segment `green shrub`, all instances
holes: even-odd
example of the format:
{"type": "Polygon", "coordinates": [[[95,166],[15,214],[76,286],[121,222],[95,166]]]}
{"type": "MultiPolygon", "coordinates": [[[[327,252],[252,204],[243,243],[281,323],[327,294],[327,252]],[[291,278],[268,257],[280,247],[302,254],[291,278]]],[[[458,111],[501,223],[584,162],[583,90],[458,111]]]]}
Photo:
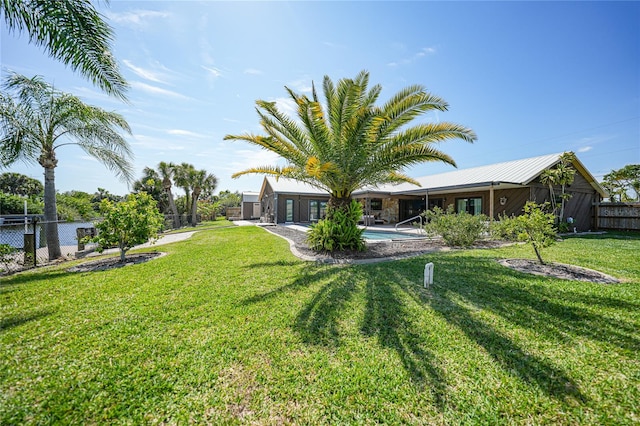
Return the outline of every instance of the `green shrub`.
{"type": "Polygon", "coordinates": [[[447,245],[457,247],[469,247],[482,238],[482,237],[488,230],[487,222],[489,218],[485,215],[472,215],[464,211],[455,214],[452,204],[446,211],[436,207],[432,210],[428,211],[423,215],[427,218],[427,222],[424,228],[428,235],[440,235],[447,245]]]}
{"type": "Polygon", "coordinates": [[[507,217],[501,216],[500,220],[492,225],[492,233],[495,237],[512,241],[526,242],[531,243],[540,264],[544,264],[541,254],[541,249],[551,246],[555,242],[556,236],[556,231],[553,225],[555,221],[555,214],[544,211],[548,208],[549,203],[539,204],[530,201],[525,204],[523,210],[525,214],[513,217],[507,217]]]}
{"type": "Polygon", "coordinates": [[[365,250],[366,246],[362,235],[364,230],[357,226],[358,222],[362,216],[362,205],[353,199],[349,206],[345,209],[333,209],[329,207],[327,213],[327,218],[318,222],[317,224],[312,225],[307,235],[307,242],[312,249],[318,251],[341,251],[350,250],[361,251],[365,250]]]}
{"type": "Polygon", "coordinates": [[[102,252],[105,248],[116,246],[120,249],[120,261],[125,262],[125,253],[134,246],[156,238],[163,225],[164,217],[158,210],[155,200],[145,192],[130,194],[125,201],[114,203],[107,199],[103,199],[100,204],[100,211],[103,216],[103,220],[95,225],[99,235],[89,240],[98,244],[97,252],[102,252]]]}

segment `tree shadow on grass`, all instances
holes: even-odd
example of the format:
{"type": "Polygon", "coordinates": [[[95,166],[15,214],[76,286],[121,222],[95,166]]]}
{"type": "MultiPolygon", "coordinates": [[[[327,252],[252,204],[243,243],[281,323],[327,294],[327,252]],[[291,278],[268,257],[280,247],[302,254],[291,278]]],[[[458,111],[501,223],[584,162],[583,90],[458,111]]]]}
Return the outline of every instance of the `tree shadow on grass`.
{"type": "Polygon", "coordinates": [[[392,283],[380,282],[374,278],[379,275],[361,272],[365,279],[366,303],[365,315],[360,329],[365,335],[376,338],[381,346],[394,350],[398,355],[413,383],[422,389],[430,389],[433,395],[435,403],[443,409],[446,398],[446,382],[444,373],[438,365],[436,357],[425,342],[426,336],[420,331],[420,327],[412,321],[413,315],[409,312],[401,294],[402,289],[392,283]]]}
{"type": "Polygon", "coordinates": [[[71,274],[64,270],[56,270],[54,271],[32,272],[28,271],[8,276],[0,277],[0,294],[8,293],[14,290],[18,286],[31,283],[31,282],[46,281],[49,283],[57,279],[66,277],[71,274]]]}
{"type": "Polygon", "coordinates": [[[526,342],[514,340],[511,330],[520,335],[522,331],[540,336],[543,345],[570,344],[573,339],[588,339],[602,345],[614,345],[621,349],[635,351],[640,349],[636,324],[622,319],[612,321],[607,311],[622,311],[630,306],[630,302],[600,295],[590,296],[583,283],[567,284],[563,281],[519,273],[499,265],[495,259],[457,253],[431,254],[428,260],[436,262],[436,284],[426,291],[421,285],[425,258],[349,267],[306,266],[289,282],[266,293],[247,298],[243,303],[258,303],[282,296],[293,297],[303,288],[318,287],[295,319],[294,329],[306,344],[336,347],[342,344],[345,316],[354,317],[351,301],[356,297],[364,297],[364,309],[360,331],[364,336],[376,338],[380,345],[396,352],[413,383],[422,388],[430,388],[436,402],[442,409],[447,398],[447,379],[437,355],[438,348],[429,348],[430,334],[418,322],[425,319],[417,315],[414,303],[431,310],[444,321],[462,332],[507,373],[557,399],[572,399],[582,403],[586,400],[575,379],[556,362],[553,354],[531,353],[526,342]]]}
{"type": "Polygon", "coordinates": [[[23,313],[16,315],[0,319],[0,331],[6,331],[11,328],[16,327],[29,322],[34,321],[52,314],[53,311],[46,311],[40,311],[29,313],[23,313]]]}
{"type": "Polygon", "coordinates": [[[503,370],[540,389],[551,396],[561,399],[571,398],[584,403],[586,398],[575,381],[564,371],[547,358],[532,354],[502,331],[478,314],[484,312],[495,315],[503,327],[525,329],[548,340],[567,343],[574,339],[585,338],[605,344],[612,344],[626,350],[640,350],[636,326],[620,320],[613,322],[605,316],[597,313],[597,303],[601,303],[603,308],[614,307],[624,309],[625,303],[617,305],[614,298],[594,298],[593,304],[583,307],[565,303],[565,299],[582,301],[586,298],[565,288],[554,290],[553,286],[540,286],[540,280],[550,282],[554,280],[521,274],[502,267],[493,260],[471,256],[444,254],[436,258],[436,283],[427,291],[416,283],[408,283],[403,268],[394,267],[392,273],[393,281],[400,283],[401,287],[418,302],[431,308],[446,321],[466,334],[470,339],[483,348],[503,370]]]}

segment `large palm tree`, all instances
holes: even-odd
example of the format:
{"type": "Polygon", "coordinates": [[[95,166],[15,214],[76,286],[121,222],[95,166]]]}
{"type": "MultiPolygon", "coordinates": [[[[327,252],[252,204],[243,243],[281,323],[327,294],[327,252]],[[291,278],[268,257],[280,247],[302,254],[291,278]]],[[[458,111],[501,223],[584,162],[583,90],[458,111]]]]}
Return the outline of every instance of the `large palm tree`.
{"type": "Polygon", "coordinates": [[[174,183],[185,191],[185,195],[184,214],[189,215],[190,211],[191,203],[191,197],[190,197],[192,190],[192,174],[196,171],[195,167],[191,164],[184,162],[172,166],[173,171],[174,183]]]}
{"type": "Polygon", "coordinates": [[[213,192],[217,185],[217,177],[214,175],[209,173],[205,170],[193,170],[190,175],[191,185],[193,189],[192,195],[191,222],[194,227],[197,222],[197,206],[199,198],[203,191],[208,192],[213,192]]]}
{"type": "Polygon", "coordinates": [[[113,31],[90,1],[84,0],[0,0],[0,12],[4,17],[8,29],[15,31],[27,31],[30,42],[42,47],[54,58],[63,62],[74,70],[78,69],[88,78],[108,93],[124,99],[128,84],[120,72],[111,51],[111,45],[113,38],[113,31]]]}
{"type": "Polygon", "coordinates": [[[380,84],[368,89],[369,73],[363,70],[353,79],[340,79],[336,85],[325,75],[323,87],[325,105],[321,103],[314,85],[311,99],[284,87],[297,106],[297,118],[290,117],[278,109],[276,103],[258,99],[256,108],[266,135],[245,134],[224,136],[226,140],[246,141],[276,153],[288,162],[284,167],[270,165],[252,168],[235,173],[233,178],[249,173],[266,174],[296,179],[326,191],[330,193],[328,220],[333,211],[346,210],[351,201],[351,194],[358,188],[383,184],[409,182],[418,185],[416,181],[402,172],[406,167],[429,161],[437,161],[455,165],[453,158],[434,148],[434,144],[455,137],[472,143],[476,138],[475,133],[467,127],[447,122],[408,124],[418,117],[432,110],[443,111],[448,110],[448,105],[443,99],[428,93],[421,85],[412,85],[400,91],[379,107],[375,104],[381,92],[380,84]]]}
{"type": "Polygon", "coordinates": [[[142,177],[132,183],[132,192],[134,193],[145,192],[153,198],[156,202],[160,211],[165,214],[170,213],[168,200],[165,191],[164,191],[162,179],[157,171],[150,167],[145,167],[142,172],[142,177]]]}
{"type": "Polygon", "coordinates": [[[78,98],[70,94],[57,91],[39,76],[29,78],[16,74],[10,74],[4,82],[5,91],[0,94],[0,167],[6,167],[19,160],[36,161],[44,168],[44,192],[46,231],[49,259],[51,260],[61,257],[60,245],[58,236],[55,179],[55,169],[58,164],[57,151],[60,147],[73,144],[79,146],[89,155],[97,159],[127,182],[132,180],[132,168],[129,160],[132,155],[128,144],[119,131],[131,133],[129,126],[121,115],[85,104],[78,98]]]}
{"type": "Polygon", "coordinates": [[[162,179],[163,188],[167,196],[169,205],[173,218],[172,222],[174,230],[180,226],[180,220],[175,202],[171,188],[172,188],[172,180],[174,176],[175,166],[173,163],[168,163],[163,161],[158,164],[158,170],[159,174],[162,179]]]}

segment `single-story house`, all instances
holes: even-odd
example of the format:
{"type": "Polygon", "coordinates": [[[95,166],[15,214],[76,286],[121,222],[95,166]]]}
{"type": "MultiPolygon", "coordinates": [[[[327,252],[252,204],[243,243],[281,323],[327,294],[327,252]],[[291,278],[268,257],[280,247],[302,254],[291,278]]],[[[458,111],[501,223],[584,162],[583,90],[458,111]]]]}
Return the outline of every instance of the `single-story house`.
{"type": "MultiPolygon", "coordinates": [[[[518,215],[527,201],[543,202],[550,201],[551,196],[548,186],[540,183],[540,176],[544,170],[555,167],[559,162],[562,153],[554,154],[454,171],[416,178],[420,186],[410,184],[388,185],[361,189],[353,193],[353,197],[362,201],[365,216],[372,218],[377,223],[394,224],[413,218],[426,210],[436,206],[445,209],[452,204],[457,212],[463,210],[473,214],[484,214],[495,219],[502,215],[518,215]]],[[[324,217],[329,194],[310,185],[289,179],[266,177],[258,196],[260,203],[262,221],[274,223],[297,222],[313,222],[324,217]]],[[[572,217],[578,230],[595,229],[596,219],[595,208],[608,194],[577,158],[572,164],[576,171],[574,182],[566,190],[572,197],[565,203],[565,218],[572,217]]],[[[561,191],[557,188],[556,197],[561,191]]]]}

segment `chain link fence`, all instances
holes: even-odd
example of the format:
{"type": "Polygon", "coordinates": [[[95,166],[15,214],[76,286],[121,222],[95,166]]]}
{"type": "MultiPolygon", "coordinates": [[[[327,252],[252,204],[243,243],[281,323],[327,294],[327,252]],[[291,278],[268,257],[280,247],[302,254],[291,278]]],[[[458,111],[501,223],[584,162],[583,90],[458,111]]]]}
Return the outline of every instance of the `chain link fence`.
{"type": "MultiPolygon", "coordinates": [[[[44,222],[42,215],[10,215],[0,217],[0,274],[6,274],[44,265],[49,264],[49,249],[47,245],[46,231],[51,222],[44,222]]],[[[82,244],[79,239],[87,235],[95,235],[95,228],[92,222],[78,221],[71,222],[57,221],[58,235],[62,256],[66,258],[74,258],[77,252],[94,248],[96,244],[82,244]]]]}
{"type": "MultiPolygon", "coordinates": [[[[0,274],[6,274],[45,265],[50,263],[46,234],[47,227],[51,224],[43,220],[43,215],[5,215],[0,217],[0,274]]],[[[96,229],[92,222],[79,220],[70,222],[64,221],[57,221],[58,235],[62,256],[70,260],[95,248],[97,244],[89,243],[83,244],[81,240],[84,236],[96,236],[96,229]]],[[[173,215],[165,215],[165,230],[192,226],[192,215],[179,215],[174,219],[173,215]]],[[[197,214],[196,221],[208,218],[197,214]]]]}

